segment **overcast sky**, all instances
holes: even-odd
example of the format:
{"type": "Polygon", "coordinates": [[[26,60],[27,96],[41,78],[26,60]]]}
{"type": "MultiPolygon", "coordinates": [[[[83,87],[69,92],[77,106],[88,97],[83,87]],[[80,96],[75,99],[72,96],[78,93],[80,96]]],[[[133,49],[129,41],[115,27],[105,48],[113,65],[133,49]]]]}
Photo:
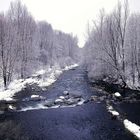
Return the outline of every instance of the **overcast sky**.
{"type": "MultiPolygon", "coordinates": [[[[90,21],[94,19],[98,16],[99,12],[100,9],[105,8],[106,12],[110,12],[115,6],[116,5],[118,0],[21,0],[28,8],[28,9],[32,14],[36,20],[45,20],[50,23],[51,23],[54,29],[62,30],[63,31],[67,33],[73,33],[73,34],[78,36],[80,45],[81,47],[84,43],[85,39],[86,28],[88,21],[90,21]]],[[[140,0],[129,0],[130,8],[131,11],[139,11],[140,13],[140,0]]],[[[10,1],[15,1],[13,0],[0,0],[0,11],[5,11],[9,8],[10,1]]]]}

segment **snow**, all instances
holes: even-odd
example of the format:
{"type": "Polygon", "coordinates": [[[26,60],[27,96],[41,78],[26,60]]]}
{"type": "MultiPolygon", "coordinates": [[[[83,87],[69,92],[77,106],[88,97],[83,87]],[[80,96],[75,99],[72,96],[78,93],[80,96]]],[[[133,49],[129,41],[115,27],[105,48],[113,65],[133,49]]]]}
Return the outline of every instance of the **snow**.
{"type": "Polygon", "coordinates": [[[56,67],[52,68],[42,69],[38,71],[34,74],[31,76],[35,76],[34,77],[28,78],[24,80],[25,79],[21,79],[15,80],[12,82],[10,84],[7,89],[8,90],[5,90],[1,88],[2,90],[0,92],[0,100],[7,100],[5,101],[13,100],[12,98],[15,94],[16,93],[20,92],[22,89],[26,88],[27,83],[28,84],[30,85],[32,84],[36,84],[42,88],[49,86],[54,83],[63,71],[72,69],[73,68],[78,66],[78,64],[73,64],[75,65],[67,66],[63,69],[61,70],[60,68],[56,67]],[[42,75],[43,78],[38,79],[36,76],[39,76],[37,75],[42,75]]]}
{"type": "Polygon", "coordinates": [[[111,112],[113,116],[119,116],[119,113],[116,111],[111,111],[110,109],[110,114],[111,112]]]}
{"type": "MultiPolygon", "coordinates": [[[[49,107],[45,106],[44,107],[44,103],[40,103],[35,106],[32,106],[24,107],[20,110],[17,111],[19,112],[23,112],[33,110],[45,109],[49,109],[49,107]]],[[[56,108],[56,106],[53,107],[56,108]]],[[[51,106],[50,108],[52,108],[51,106]]]]}
{"type": "Polygon", "coordinates": [[[63,93],[64,95],[68,95],[70,93],[68,91],[64,91],[63,93]]]}
{"type": "Polygon", "coordinates": [[[43,69],[38,71],[35,73],[35,76],[40,75],[42,75],[46,73],[47,72],[43,69]]]}
{"type": "Polygon", "coordinates": [[[7,100],[8,101],[13,99],[11,98],[15,95],[14,94],[20,91],[24,88],[25,88],[25,82],[21,82],[23,81],[20,79],[18,80],[13,81],[10,85],[9,85],[7,90],[4,90],[0,92],[0,100],[7,100]]]}
{"type": "Polygon", "coordinates": [[[60,107],[60,105],[56,105],[49,108],[55,108],[55,109],[60,107]]]}
{"type": "Polygon", "coordinates": [[[39,98],[41,96],[37,95],[31,95],[31,98],[39,98]]]}
{"type": "MultiPolygon", "coordinates": [[[[62,70],[55,69],[57,70],[53,69],[48,71],[50,72],[50,74],[46,72],[45,75],[46,73],[48,77],[46,78],[43,79],[43,78],[38,81],[37,84],[41,87],[43,87],[41,88],[49,86],[55,82],[62,72],[62,70]],[[48,75],[49,75],[50,76],[48,76],[48,75]]],[[[44,75],[44,77],[45,77],[45,76],[44,75]]]]}
{"type": "Polygon", "coordinates": [[[30,106],[28,107],[23,108],[18,112],[23,112],[31,110],[36,110],[43,109],[47,109],[49,107],[44,107],[43,105],[39,105],[35,107],[30,106]]]}
{"type": "Polygon", "coordinates": [[[61,74],[62,74],[62,70],[56,70],[55,73],[56,78],[57,77],[61,74]]]}
{"type": "Polygon", "coordinates": [[[78,105],[82,105],[83,104],[85,100],[83,99],[76,104],[78,105]]]}
{"type": "Polygon", "coordinates": [[[15,110],[17,109],[11,105],[7,106],[10,108],[8,109],[15,110]]]}
{"type": "Polygon", "coordinates": [[[117,92],[113,94],[117,97],[121,97],[121,94],[118,92],[117,92]]]}
{"type": "MultiPolygon", "coordinates": [[[[123,123],[124,125],[126,129],[127,129],[132,133],[139,139],[140,139],[140,126],[136,125],[138,124],[133,123],[130,121],[126,119],[123,121],[123,123]]],[[[108,106],[107,108],[110,113],[114,116],[119,116],[119,113],[118,112],[114,110],[112,106],[108,106]]]]}
{"type": "Polygon", "coordinates": [[[15,95],[14,94],[19,92],[26,87],[27,84],[29,84],[29,85],[34,83],[38,83],[39,81],[37,79],[29,78],[25,80],[21,79],[17,80],[15,80],[9,85],[7,90],[4,90],[0,92],[0,100],[7,100],[5,101],[14,100],[11,98],[15,95]]]}
{"type": "MultiPolygon", "coordinates": [[[[138,124],[133,123],[130,121],[126,119],[123,121],[123,123],[124,125],[126,129],[127,129],[132,133],[139,139],[140,139],[140,126],[136,125],[138,124]]],[[[108,111],[114,116],[119,116],[119,113],[118,112],[114,110],[112,106],[107,106],[108,111]]]]}
{"type": "Polygon", "coordinates": [[[132,133],[139,139],[140,139],[140,126],[139,126],[134,123],[133,123],[130,121],[126,119],[125,119],[123,123],[124,123],[125,128],[127,129],[132,133]]]}
{"type": "Polygon", "coordinates": [[[114,116],[119,116],[119,113],[117,111],[116,112],[112,106],[108,106],[107,108],[110,113],[114,116]]]}
{"type": "Polygon", "coordinates": [[[65,97],[63,96],[58,97],[61,99],[65,99],[65,97]]]}
{"type": "Polygon", "coordinates": [[[113,108],[114,107],[110,106],[109,105],[108,110],[113,110],[113,108]]]}
{"type": "Polygon", "coordinates": [[[63,100],[61,99],[57,99],[56,98],[55,103],[63,102],[63,100]]]}
{"type": "Polygon", "coordinates": [[[49,86],[55,82],[57,80],[54,74],[54,72],[52,72],[49,77],[45,79],[41,79],[41,80],[37,82],[40,87],[45,87],[49,86]]]}
{"type": "Polygon", "coordinates": [[[62,70],[69,70],[74,68],[78,66],[78,64],[72,64],[74,65],[67,66],[62,70]]]}

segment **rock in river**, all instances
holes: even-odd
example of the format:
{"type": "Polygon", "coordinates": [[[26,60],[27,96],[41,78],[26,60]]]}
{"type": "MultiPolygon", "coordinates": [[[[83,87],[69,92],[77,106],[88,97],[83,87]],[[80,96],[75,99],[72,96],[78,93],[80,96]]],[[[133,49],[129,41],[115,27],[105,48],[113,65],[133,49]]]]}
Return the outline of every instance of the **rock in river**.
{"type": "Polygon", "coordinates": [[[52,100],[46,100],[44,104],[44,106],[50,107],[54,106],[54,101],[52,100]]]}
{"type": "Polygon", "coordinates": [[[69,92],[68,91],[64,91],[63,94],[65,95],[69,95],[69,92]]]}
{"type": "Polygon", "coordinates": [[[61,99],[56,99],[55,102],[56,104],[63,103],[63,100],[61,99]]]}

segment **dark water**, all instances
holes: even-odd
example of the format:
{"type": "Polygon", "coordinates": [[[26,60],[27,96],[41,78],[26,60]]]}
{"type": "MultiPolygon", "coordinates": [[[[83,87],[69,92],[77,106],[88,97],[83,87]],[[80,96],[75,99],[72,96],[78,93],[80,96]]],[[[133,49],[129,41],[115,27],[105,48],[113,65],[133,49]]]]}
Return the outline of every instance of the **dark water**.
{"type": "MultiPolygon", "coordinates": [[[[90,102],[79,106],[70,108],[62,108],[43,110],[34,110],[23,112],[16,112],[10,113],[10,112],[0,116],[0,140],[134,140],[134,137],[127,132],[124,127],[122,123],[117,120],[112,120],[110,115],[107,111],[104,103],[98,104],[94,102],[90,102]]],[[[97,95],[96,91],[91,90],[89,83],[88,85],[86,74],[84,70],[80,68],[75,69],[77,70],[72,70],[68,71],[61,75],[57,82],[45,91],[41,93],[44,97],[45,96],[50,99],[55,98],[63,94],[63,90],[68,90],[71,94],[75,93],[79,94],[80,92],[84,99],[88,99],[92,95],[97,95]]]]}
{"type": "Polygon", "coordinates": [[[114,84],[102,81],[98,81],[98,82],[91,83],[92,85],[96,85],[100,86],[111,95],[116,92],[122,93],[121,94],[122,98],[120,102],[119,100],[119,104],[118,102],[117,104],[115,100],[115,105],[114,105],[116,109],[117,109],[119,113],[120,112],[124,119],[126,118],[127,119],[134,123],[135,123],[140,126],[140,91],[136,90],[133,90],[129,88],[125,88],[125,89],[120,86],[122,85],[114,84]],[[127,101],[126,99],[127,97],[127,101]]]}
{"type": "Polygon", "coordinates": [[[121,109],[120,110],[124,113],[125,118],[126,118],[132,122],[135,123],[140,126],[140,102],[128,103],[124,102],[126,103],[122,103],[117,106],[121,109]]]}

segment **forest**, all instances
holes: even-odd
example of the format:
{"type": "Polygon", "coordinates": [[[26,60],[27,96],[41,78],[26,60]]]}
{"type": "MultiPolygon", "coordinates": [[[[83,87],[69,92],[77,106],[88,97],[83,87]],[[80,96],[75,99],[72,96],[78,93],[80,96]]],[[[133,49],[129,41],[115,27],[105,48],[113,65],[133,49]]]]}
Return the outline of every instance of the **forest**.
{"type": "Polygon", "coordinates": [[[140,84],[140,14],[138,13],[132,13],[129,9],[129,5],[127,0],[123,1],[125,2],[118,2],[118,4],[115,8],[111,13],[107,14],[106,13],[104,9],[100,10],[100,13],[98,17],[98,20],[92,22],[92,26],[88,26],[87,31],[87,41],[85,44],[85,48],[83,48],[84,62],[86,65],[88,72],[89,77],[98,80],[102,80],[122,85],[123,87],[138,88],[140,84]]]}
{"type": "Polygon", "coordinates": [[[54,67],[56,66],[62,68],[73,63],[78,57],[76,52],[78,51],[78,44],[77,46],[78,41],[77,37],[71,34],[69,34],[53,29],[51,25],[45,21],[36,21],[32,16],[25,5],[23,5],[21,1],[14,1],[16,2],[11,2],[11,4],[8,11],[0,13],[0,78],[3,83],[5,88],[9,85],[12,80],[17,79],[24,79],[28,77],[37,70],[42,67],[48,66],[49,67],[54,67]]]}

